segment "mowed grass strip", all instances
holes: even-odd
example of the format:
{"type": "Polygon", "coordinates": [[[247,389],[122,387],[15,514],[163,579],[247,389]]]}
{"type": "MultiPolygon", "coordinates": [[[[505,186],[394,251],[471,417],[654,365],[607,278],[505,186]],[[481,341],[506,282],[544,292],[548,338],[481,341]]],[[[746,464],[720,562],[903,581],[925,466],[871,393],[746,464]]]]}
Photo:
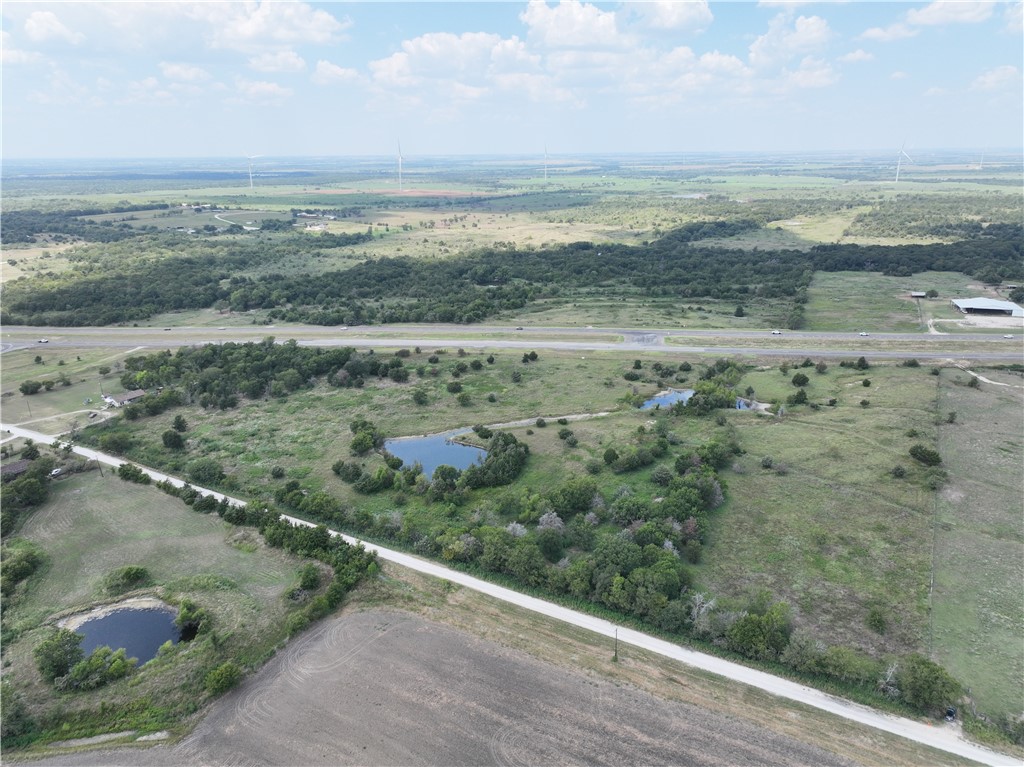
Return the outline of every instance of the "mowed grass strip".
{"type": "Polygon", "coordinates": [[[1024,485],[1024,378],[982,370],[979,374],[1010,386],[981,383],[980,388],[967,387],[968,373],[944,370],[940,384],[939,414],[956,413],[955,422],[941,425],[939,446],[950,480],[937,497],[937,518],[931,649],[952,674],[970,682],[971,694],[981,712],[1019,716],[1024,710],[1024,609],[1021,588],[1024,578],[1024,519],[1021,490],[1024,485]]]}

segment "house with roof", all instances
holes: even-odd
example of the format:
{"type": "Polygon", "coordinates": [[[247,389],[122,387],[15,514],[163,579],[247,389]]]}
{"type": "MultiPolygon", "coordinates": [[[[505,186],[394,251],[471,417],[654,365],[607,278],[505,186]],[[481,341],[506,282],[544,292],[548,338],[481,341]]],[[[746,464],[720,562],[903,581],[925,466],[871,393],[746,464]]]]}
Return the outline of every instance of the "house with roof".
{"type": "Polygon", "coordinates": [[[110,405],[118,408],[131,403],[145,396],[146,392],[140,389],[130,391],[113,395],[102,394],[103,400],[110,405]]]}

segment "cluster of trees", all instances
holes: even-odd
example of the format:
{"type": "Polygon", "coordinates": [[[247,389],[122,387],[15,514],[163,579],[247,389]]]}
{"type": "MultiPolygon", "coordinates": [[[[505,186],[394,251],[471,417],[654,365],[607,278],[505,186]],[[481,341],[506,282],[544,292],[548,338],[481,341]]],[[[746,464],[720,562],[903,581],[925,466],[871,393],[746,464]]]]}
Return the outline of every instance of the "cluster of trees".
{"type": "Polygon", "coordinates": [[[696,246],[694,242],[744,231],[757,225],[752,219],[691,223],[640,246],[578,242],[544,250],[496,248],[442,261],[402,258],[371,259],[348,270],[318,274],[245,276],[239,272],[294,256],[296,246],[314,259],[326,249],[342,247],[372,235],[325,235],[315,238],[284,234],[220,246],[207,242],[201,255],[182,253],[155,259],[131,259],[125,264],[65,277],[38,279],[11,289],[1,319],[7,323],[73,325],[135,321],[159,312],[226,304],[233,310],[270,309],[272,318],[326,325],[391,322],[475,322],[567,288],[637,289],[657,296],[704,297],[743,302],[754,296],[791,299],[790,326],[799,326],[810,280],[815,271],[879,271],[900,275],[932,270],[994,275],[999,279],[1024,279],[1020,226],[990,224],[982,236],[951,245],[866,246],[825,244],[805,251],[750,251],[696,246]]]}
{"type": "Polygon", "coordinates": [[[86,658],[80,646],[82,636],[65,628],[55,628],[49,635],[33,648],[33,657],[42,676],[59,690],[91,690],[135,672],[136,659],[127,657],[124,648],[114,651],[108,646],[98,647],[86,658]]]}
{"type": "Polygon", "coordinates": [[[134,237],[138,234],[128,226],[114,226],[107,222],[103,224],[89,220],[82,220],[83,216],[157,209],[163,210],[170,207],[165,203],[151,203],[138,205],[122,205],[109,209],[81,209],[61,211],[43,211],[34,209],[5,211],[3,229],[0,233],[0,244],[34,243],[41,234],[60,234],[95,242],[113,242],[134,237]]]}

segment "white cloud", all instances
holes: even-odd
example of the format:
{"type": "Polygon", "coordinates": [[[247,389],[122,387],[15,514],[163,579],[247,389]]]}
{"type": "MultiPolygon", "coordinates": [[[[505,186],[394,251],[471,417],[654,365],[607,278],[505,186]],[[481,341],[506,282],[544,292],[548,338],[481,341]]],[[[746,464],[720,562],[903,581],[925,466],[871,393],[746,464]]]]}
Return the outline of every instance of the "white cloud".
{"type": "Polygon", "coordinates": [[[946,89],[938,86],[934,86],[927,89],[924,95],[927,97],[939,97],[947,95],[950,92],[946,89]]]}
{"type": "Polygon", "coordinates": [[[893,72],[889,75],[889,79],[894,80],[901,80],[906,79],[910,76],[907,72],[898,70],[893,72]]]}
{"type": "Polygon", "coordinates": [[[327,11],[314,8],[304,2],[277,2],[246,0],[245,2],[211,3],[197,2],[172,4],[189,17],[207,22],[210,26],[209,41],[213,47],[247,52],[293,44],[325,44],[335,41],[340,34],[351,25],[351,21],[337,19],[327,11]]]}
{"type": "Polygon", "coordinates": [[[357,71],[353,69],[344,68],[325,60],[321,60],[317,62],[315,70],[312,77],[313,82],[319,85],[329,85],[355,81],[359,79],[359,75],[357,71]]]}
{"type": "Polygon", "coordinates": [[[832,35],[827,22],[819,16],[800,16],[790,24],[790,19],[783,14],[778,14],[770,23],[768,32],[760,36],[749,46],[749,62],[756,67],[767,67],[780,63],[798,55],[817,51],[825,45],[832,35]]]}
{"type": "Polygon", "coordinates": [[[9,32],[5,31],[0,31],[0,63],[7,65],[28,64],[40,61],[44,58],[38,52],[27,51],[14,48],[12,44],[12,38],[9,32]]]}
{"type": "Polygon", "coordinates": [[[1011,33],[1019,34],[1024,33],[1024,2],[1016,2],[1008,4],[1004,13],[1004,19],[1006,23],[1006,30],[1011,33]]]}
{"type": "Polygon", "coordinates": [[[61,22],[53,12],[47,11],[35,11],[29,16],[24,25],[25,32],[33,42],[44,42],[57,39],[73,44],[78,44],[84,39],[84,35],[69,29],[61,22]]]}
{"type": "Polygon", "coordinates": [[[273,82],[267,81],[253,81],[242,78],[237,78],[235,84],[236,101],[262,105],[279,105],[292,95],[292,90],[273,82]]]}
{"type": "Polygon", "coordinates": [[[631,41],[619,32],[615,12],[603,11],[592,5],[573,0],[566,0],[553,7],[548,6],[546,0],[530,0],[526,10],[520,14],[520,20],[529,27],[529,38],[548,48],[617,48],[629,45],[631,41]]]}
{"type": "Polygon", "coordinates": [[[810,4],[817,0],[759,0],[758,7],[773,8],[793,8],[810,4]]]}
{"type": "Polygon", "coordinates": [[[159,66],[164,77],[170,80],[182,82],[197,82],[209,79],[210,75],[207,71],[197,66],[189,64],[172,62],[160,62],[159,66]]]}
{"type": "Polygon", "coordinates": [[[787,71],[784,75],[784,82],[798,88],[816,88],[825,87],[833,84],[838,80],[838,76],[828,63],[821,59],[806,56],[795,71],[787,71]]]}
{"type": "Polygon", "coordinates": [[[129,82],[124,90],[121,103],[157,105],[170,105],[175,103],[175,99],[171,91],[160,87],[160,82],[154,77],[149,77],[142,80],[129,82]]]}
{"type": "Polygon", "coordinates": [[[906,15],[907,22],[916,25],[942,25],[958,23],[977,23],[987,20],[992,14],[995,4],[993,0],[988,0],[977,2],[965,1],[937,0],[922,8],[909,10],[906,15]]]}
{"type": "Polygon", "coordinates": [[[280,72],[293,73],[303,71],[306,67],[306,61],[292,50],[282,50],[280,51],[263,53],[249,59],[249,64],[252,69],[263,72],[280,72]]]}
{"type": "Polygon", "coordinates": [[[674,0],[654,0],[650,2],[639,3],[635,7],[645,26],[658,30],[680,30],[684,29],[699,30],[706,29],[713,20],[713,16],[705,0],[678,2],[674,0]]]}
{"type": "Polygon", "coordinates": [[[984,72],[973,81],[971,87],[974,90],[991,91],[1005,89],[1012,87],[1019,88],[1021,83],[1021,72],[1013,65],[1003,65],[984,72]]]}
{"type": "Polygon", "coordinates": [[[861,49],[856,50],[840,56],[838,60],[845,63],[853,63],[870,61],[874,59],[874,55],[861,49]]]}
{"type": "Polygon", "coordinates": [[[876,27],[870,28],[859,36],[863,39],[873,40],[879,42],[891,42],[916,36],[919,32],[903,23],[895,23],[885,27],[876,27]]]}

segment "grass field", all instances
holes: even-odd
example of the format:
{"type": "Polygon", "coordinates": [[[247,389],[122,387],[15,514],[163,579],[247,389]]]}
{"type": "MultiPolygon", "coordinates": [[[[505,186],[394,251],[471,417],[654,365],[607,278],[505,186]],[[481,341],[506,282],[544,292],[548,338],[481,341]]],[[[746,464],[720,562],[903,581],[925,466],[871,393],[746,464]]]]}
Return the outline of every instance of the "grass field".
{"type": "Polygon", "coordinates": [[[0,283],[10,282],[20,277],[48,273],[58,274],[66,270],[70,264],[65,253],[75,247],[73,244],[55,244],[40,246],[21,245],[12,247],[4,245],[3,261],[0,265],[0,283]]]}
{"type": "Polygon", "coordinates": [[[967,387],[968,373],[950,369],[941,376],[938,407],[940,414],[956,412],[956,422],[939,427],[939,447],[951,480],[936,499],[935,576],[930,644],[934,653],[951,672],[970,681],[972,697],[981,711],[1018,716],[1024,713],[1024,603],[1021,598],[1021,585],[1024,581],[1024,513],[1021,490],[1024,485],[1024,380],[1021,376],[983,370],[978,373],[1002,385],[982,383],[978,389],[967,387]]]}
{"type": "MultiPolygon", "coordinates": [[[[708,553],[699,569],[699,583],[713,593],[740,597],[765,588],[791,604],[797,624],[807,626],[828,642],[849,644],[876,653],[909,651],[922,646],[927,634],[927,590],[931,570],[932,493],[921,486],[920,473],[906,452],[915,441],[933,442],[936,379],[920,368],[874,367],[867,371],[850,371],[834,366],[822,376],[809,369],[808,397],[812,403],[836,397],[837,405],[815,411],[801,406],[779,419],[735,412],[728,417],[746,454],[736,460],[738,470],[728,474],[729,490],[726,508],[714,518],[708,553]],[[883,611],[890,627],[883,635],[868,628],[865,621],[872,606],[883,611]],[[907,468],[908,478],[896,481],[888,472],[897,464],[907,468]],[[762,459],[771,456],[773,469],[762,469],[762,459]],[[911,428],[921,432],[915,439],[905,435],[911,428]],[[859,404],[863,398],[871,403],[865,408],[859,404]]],[[[796,389],[778,369],[748,374],[739,386],[752,385],[759,400],[780,399],[796,389]]]]}
{"type": "Polygon", "coordinates": [[[965,275],[945,272],[927,272],[908,277],[891,277],[869,272],[817,272],[812,280],[806,312],[806,329],[816,331],[842,331],[863,330],[881,332],[910,332],[927,330],[927,320],[934,316],[957,317],[959,313],[946,313],[950,298],[989,294],[980,284],[965,275]],[[917,301],[908,297],[911,291],[925,291],[936,289],[940,297],[917,301]]]}
{"type": "Polygon", "coordinates": [[[298,582],[299,559],[266,547],[254,531],[230,526],[214,515],[202,515],[156,489],[127,483],[108,472],[89,471],[52,483],[51,498],[31,515],[16,534],[42,547],[48,563],[25,583],[5,612],[4,678],[20,692],[34,717],[90,718],[102,708],[110,711],[111,724],[126,717],[155,728],[183,725],[181,719],[203,702],[202,677],[227,655],[243,665],[259,666],[284,638],[284,622],[291,608],[283,595],[298,582]],[[215,648],[205,635],[148,664],[139,674],[87,694],[58,694],[40,678],[30,652],[55,619],[112,600],[103,593],[102,578],[108,572],[124,565],[142,565],[150,572],[155,585],[131,594],[191,599],[211,613],[217,640],[215,648]]]}

